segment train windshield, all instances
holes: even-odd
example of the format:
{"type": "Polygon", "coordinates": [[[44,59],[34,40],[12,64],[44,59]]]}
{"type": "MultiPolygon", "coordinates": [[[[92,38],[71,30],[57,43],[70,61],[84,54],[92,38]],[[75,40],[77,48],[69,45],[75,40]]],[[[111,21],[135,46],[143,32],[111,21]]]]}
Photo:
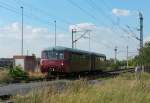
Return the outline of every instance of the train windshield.
{"type": "Polygon", "coordinates": [[[42,53],[42,57],[43,59],[56,60],[60,60],[64,59],[64,52],[58,51],[43,51],[42,53]]]}

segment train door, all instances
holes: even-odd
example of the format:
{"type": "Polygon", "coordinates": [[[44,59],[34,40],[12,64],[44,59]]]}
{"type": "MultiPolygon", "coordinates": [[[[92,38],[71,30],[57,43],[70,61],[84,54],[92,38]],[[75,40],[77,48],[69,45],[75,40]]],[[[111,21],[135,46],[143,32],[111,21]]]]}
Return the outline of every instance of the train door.
{"type": "Polygon", "coordinates": [[[94,71],[95,69],[95,56],[93,55],[91,55],[91,71],[94,71]]]}

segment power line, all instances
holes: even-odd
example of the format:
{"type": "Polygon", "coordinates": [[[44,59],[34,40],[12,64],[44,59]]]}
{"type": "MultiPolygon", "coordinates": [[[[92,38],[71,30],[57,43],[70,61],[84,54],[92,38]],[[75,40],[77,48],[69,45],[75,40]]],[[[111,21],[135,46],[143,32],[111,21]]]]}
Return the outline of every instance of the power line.
{"type": "Polygon", "coordinates": [[[104,14],[100,16],[104,16],[102,17],[106,18],[113,24],[115,24],[115,22],[112,18],[111,19],[109,15],[107,15],[107,13],[102,9],[104,8],[102,8],[96,4],[93,0],[87,0],[87,4],[93,8],[94,9],[98,11],[98,12],[104,14]]]}
{"type": "Polygon", "coordinates": [[[113,8],[105,1],[107,0],[101,0],[101,1],[109,11],[110,10],[113,8]]]}
{"type": "MultiPolygon", "coordinates": [[[[83,8],[81,7],[76,3],[71,0],[65,0],[67,1],[72,5],[79,9],[85,14],[93,19],[93,20],[98,21],[99,21],[96,17],[89,12],[83,8]]],[[[100,23],[104,25],[103,21],[102,23],[101,21],[100,23]]]]}
{"type": "MultiPolygon", "coordinates": [[[[20,15],[20,11],[19,13],[18,8],[12,6],[6,3],[0,1],[0,7],[1,7],[7,10],[16,14],[20,15]]],[[[32,14],[32,15],[26,11],[24,11],[24,16],[29,18],[29,17],[36,21],[40,22],[44,24],[47,24],[49,22],[43,19],[40,19],[42,18],[35,15],[32,14]]],[[[59,26],[57,27],[62,30],[67,30],[63,27],[59,26]]],[[[52,22],[51,25],[52,26],[53,26],[52,22]]]]}
{"type": "MultiPolygon", "coordinates": [[[[47,18],[49,18],[53,21],[54,19],[55,21],[57,17],[57,21],[59,21],[67,25],[77,25],[75,24],[74,23],[69,21],[65,19],[63,19],[54,15],[55,14],[52,14],[38,7],[38,8],[32,5],[25,3],[22,2],[22,5],[26,6],[32,9],[36,12],[38,12],[43,14],[47,16],[49,17],[47,18]]],[[[65,27],[60,27],[58,24],[58,27],[63,28],[65,27]]],[[[17,2],[18,4],[18,1],[16,0],[17,2]]],[[[19,2],[19,4],[20,4],[20,3],[19,2]]]]}
{"type": "MultiPolygon", "coordinates": [[[[119,27],[120,26],[108,15],[107,14],[104,10],[105,9],[103,9],[92,0],[86,0],[87,2],[86,3],[90,6],[95,10],[96,10],[100,13],[101,13],[104,18],[107,19],[109,20],[107,21],[109,21],[114,25],[112,26],[116,25],[117,26],[123,30],[125,32],[126,34],[125,30],[124,30],[121,28],[123,27],[119,27]]],[[[116,34],[117,34],[116,29],[115,31],[112,27],[112,31],[116,34]]],[[[109,28],[111,27],[106,26],[109,28]]],[[[128,32],[128,34],[129,34],[129,33],[128,32]]],[[[122,37],[121,36],[121,38],[122,38],[122,37]]]]}
{"type": "MultiPolygon", "coordinates": [[[[53,20],[57,19],[57,21],[59,21],[63,23],[68,25],[69,24],[73,24],[71,22],[65,19],[63,19],[59,17],[58,17],[55,15],[42,9],[38,7],[38,8],[30,4],[29,4],[22,2],[22,5],[26,6],[32,9],[36,12],[38,12],[48,16],[49,19],[53,20]]],[[[18,4],[20,3],[16,0],[15,0],[18,4]]]]}
{"type": "Polygon", "coordinates": [[[0,1],[0,7],[12,12],[20,15],[20,12],[15,9],[9,5],[0,1]]]}
{"type": "MultiPolygon", "coordinates": [[[[51,13],[44,10],[38,7],[38,8],[30,4],[29,4],[22,2],[22,5],[26,6],[32,9],[36,12],[42,13],[43,14],[47,16],[48,16],[48,19],[49,17],[52,21],[56,19],[57,17],[57,21],[59,21],[67,25],[77,25],[75,24],[74,23],[69,21],[65,19],[63,19],[54,15],[55,14],[51,14],[51,13]]],[[[20,6],[21,2],[20,4],[18,0],[15,0],[20,6]]]]}
{"type": "MultiPolygon", "coordinates": [[[[126,34],[129,34],[129,35],[131,38],[130,34],[132,34],[134,33],[130,30],[129,31],[125,29],[125,28],[121,26],[108,16],[105,12],[101,12],[105,14],[104,15],[106,14],[106,16],[112,23],[113,24],[114,24],[121,30],[126,34]]],[[[107,4],[106,1],[102,0],[103,3],[108,10],[111,9],[110,5],[107,4]]],[[[92,2],[96,5],[94,6],[103,11],[100,7],[101,6],[97,6],[99,5],[95,4],[93,0],[90,1],[92,2]]],[[[138,38],[132,35],[133,38],[138,39],[138,38]]],[[[118,16],[117,18],[119,18],[118,16]]]]}

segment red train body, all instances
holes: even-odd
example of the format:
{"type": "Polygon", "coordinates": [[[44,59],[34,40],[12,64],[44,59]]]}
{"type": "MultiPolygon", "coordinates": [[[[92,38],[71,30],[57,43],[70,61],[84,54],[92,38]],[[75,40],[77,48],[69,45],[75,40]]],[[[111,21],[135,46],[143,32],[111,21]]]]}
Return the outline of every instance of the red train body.
{"type": "Polygon", "coordinates": [[[102,54],[100,54],[84,51],[76,49],[67,48],[63,47],[53,47],[55,48],[51,48],[43,50],[42,53],[40,64],[41,72],[43,73],[47,73],[62,74],[75,73],[91,71],[101,70],[104,69],[105,59],[106,61],[106,56],[102,54]]]}

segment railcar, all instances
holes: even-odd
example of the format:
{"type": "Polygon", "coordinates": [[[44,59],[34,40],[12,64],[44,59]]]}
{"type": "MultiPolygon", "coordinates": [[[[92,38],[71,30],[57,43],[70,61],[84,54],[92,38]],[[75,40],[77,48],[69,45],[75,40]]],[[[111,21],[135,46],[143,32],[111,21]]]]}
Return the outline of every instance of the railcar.
{"type": "Polygon", "coordinates": [[[105,69],[105,65],[106,57],[104,54],[101,54],[90,52],[77,49],[68,48],[64,47],[56,46],[58,47],[47,48],[49,49],[44,49],[41,54],[40,68],[42,73],[60,74],[78,73],[84,72],[101,71],[104,69],[105,69]]]}

